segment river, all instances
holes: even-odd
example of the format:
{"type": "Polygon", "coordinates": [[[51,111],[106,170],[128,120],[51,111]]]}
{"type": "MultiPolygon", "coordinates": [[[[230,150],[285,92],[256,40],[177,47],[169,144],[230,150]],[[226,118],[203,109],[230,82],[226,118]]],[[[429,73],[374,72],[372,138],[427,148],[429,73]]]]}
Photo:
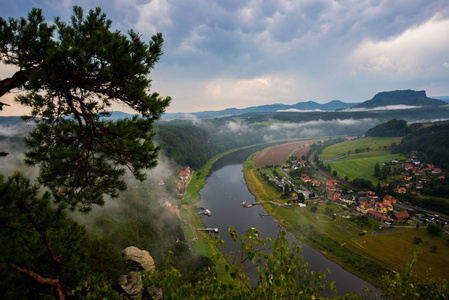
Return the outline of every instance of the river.
{"type": "MultiPolygon", "coordinates": [[[[277,238],[280,228],[275,219],[268,215],[260,204],[247,209],[240,204],[244,201],[251,204],[256,199],[248,190],[243,175],[243,163],[250,154],[256,150],[248,149],[229,154],[216,162],[212,168],[204,186],[200,191],[201,199],[199,205],[210,210],[213,215],[201,217],[205,227],[218,227],[220,236],[225,242],[227,249],[231,251],[238,251],[237,244],[232,241],[228,234],[228,228],[232,225],[240,235],[252,227],[256,227],[261,233],[263,237],[277,238]]],[[[337,264],[331,261],[318,251],[302,242],[304,260],[311,265],[313,270],[320,271],[331,269],[325,280],[334,281],[339,295],[349,292],[362,292],[365,287],[380,295],[379,290],[369,283],[347,271],[337,264]]],[[[295,241],[300,243],[293,234],[288,233],[289,242],[295,241]]],[[[256,272],[247,274],[253,279],[258,276],[256,272]]],[[[325,291],[323,296],[331,296],[331,291],[325,291]]]]}

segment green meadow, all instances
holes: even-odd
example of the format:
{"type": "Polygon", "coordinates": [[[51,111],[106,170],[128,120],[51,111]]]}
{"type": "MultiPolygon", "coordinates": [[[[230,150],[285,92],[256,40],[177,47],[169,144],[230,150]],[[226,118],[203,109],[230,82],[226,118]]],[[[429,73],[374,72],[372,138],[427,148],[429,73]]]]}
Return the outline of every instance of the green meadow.
{"type": "Polygon", "coordinates": [[[346,141],[341,143],[335,144],[324,149],[320,156],[321,160],[329,159],[346,155],[355,153],[357,149],[361,150],[370,148],[370,151],[380,150],[384,150],[391,147],[392,142],[398,144],[402,141],[400,137],[388,137],[384,138],[374,137],[366,137],[364,138],[357,139],[346,141]]]}
{"type": "Polygon", "coordinates": [[[392,154],[388,151],[370,151],[349,156],[344,158],[331,161],[327,162],[326,165],[330,165],[332,170],[337,171],[338,178],[345,178],[347,175],[350,181],[356,178],[359,178],[367,180],[371,180],[374,185],[377,185],[379,183],[384,184],[386,183],[373,176],[374,172],[375,164],[378,163],[382,166],[382,163],[389,162],[395,159],[400,159],[403,157],[397,154],[392,154]]]}

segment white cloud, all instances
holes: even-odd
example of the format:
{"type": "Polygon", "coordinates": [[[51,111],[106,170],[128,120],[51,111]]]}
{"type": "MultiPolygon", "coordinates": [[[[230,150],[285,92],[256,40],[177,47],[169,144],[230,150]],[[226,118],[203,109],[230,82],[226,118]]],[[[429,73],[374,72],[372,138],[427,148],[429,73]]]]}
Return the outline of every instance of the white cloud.
{"type": "Polygon", "coordinates": [[[445,38],[449,30],[449,20],[441,19],[437,16],[423,24],[409,29],[401,34],[386,40],[375,41],[373,40],[365,40],[355,49],[351,56],[356,68],[361,72],[366,71],[384,76],[392,77],[401,76],[423,76],[423,73],[433,71],[436,66],[440,66],[444,62],[440,61],[443,53],[449,52],[449,39],[445,38]]]}

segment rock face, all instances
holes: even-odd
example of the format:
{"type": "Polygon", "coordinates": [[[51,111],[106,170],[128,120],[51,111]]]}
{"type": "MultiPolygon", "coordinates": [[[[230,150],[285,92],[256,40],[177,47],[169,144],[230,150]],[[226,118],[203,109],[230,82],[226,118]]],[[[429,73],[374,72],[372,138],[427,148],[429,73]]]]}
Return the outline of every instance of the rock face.
{"type": "Polygon", "coordinates": [[[144,250],[141,250],[135,247],[127,247],[122,252],[122,256],[125,260],[127,267],[131,270],[136,270],[155,271],[155,266],[154,261],[149,252],[144,250]]]}
{"type": "Polygon", "coordinates": [[[162,290],[152,286],[143,287],[143,285],[141,276],[138,271],[149,271],[151,272],[155,270],[155,266],[154,261],[149,252],[144,250],[141,250],[135,247],[129,247],[122,250],[122,255],[128,268],[131,272],[127,275],[122,275],[117,281],[127,295],[129,299],[163,299],[162,290]]]}
{"type": "Polygon", "coordinates": [[[134,272],[130,272],[130,274],[128,275],[121,275],[118,280],[119,285],[121,286],[124,291],[128,296],[129,299],[141,299],[142,294],[144,289],[143,286],[140,273],[134,272]]]}

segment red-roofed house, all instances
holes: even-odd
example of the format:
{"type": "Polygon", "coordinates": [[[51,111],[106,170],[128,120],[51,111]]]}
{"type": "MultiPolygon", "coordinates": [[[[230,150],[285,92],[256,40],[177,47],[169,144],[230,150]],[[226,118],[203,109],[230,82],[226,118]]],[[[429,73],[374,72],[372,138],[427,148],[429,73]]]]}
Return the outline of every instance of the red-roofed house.
{"type": "Polygon", "coordinates": [[[383,199],[384,202],[388,202],[387,201],[394,204],[397,201],[396,198],[395,198],[391,195],[386,195],[383,199]]]}
{"type": "Polygon", "coordinates": [[[190,176],[190,168],[188,167],[185,168],[187,169],[180,171],[180,172],[178,176],[184,181],[187,181],[189,176],[190,176]]]}
{"type": "Polygon", "coordinates": [[[442,172],[443,171],[439,168],[436,168],[432,170],[432,174],[441,174],[442,172]]]}
{"type": "Polygon", "coordinates": [[[320,182],[316,180],[312,180],[311,185],[315,187],[317,187],[321,186],[321,183],[320,182]]]}
{"type": "Polygon", "coordinates": [[[395,191],[398,193],[403,194],[405,194],[407,192],[406,188],[402,187],[396,187],[395,191]]]}
{"type": "Polygon", "coordinates": [[[413,168],[413,165],[409,163],[403,163],[403,168],[404,166],[405,170],[409,170],[413,168]]]}
{"type": "Polygon", "coordinates": [[[332,201],[336,201],[335,202],[339,200],[340,196],[340,194],[338,193],[328,193],[327,198],[332,201]]]}
{"type": "Polygon", "coordinates": [[[404,211],[398,212],[393,215],[393,217],[396,221],[397,222],[404,222],[409,219],[410,219],[410,217],[409,213],[405,210],[404,211]]]}
{"type": "Polygon", "coordinates": [[[388,212],[393,210],[393,205],[392,207],[391,203],[387,202],[381,203],[383,202],[376,202],[374,208],[375,211],[381,213],[388,213],[388,212]]]}
{"type": "Polygon", "coordinates": [[[366,214],[367,216],[372,218],[378,221],[379,221],[383,222],[386,218],[385,216],[379,213],[372,210],[369,210],[366,214]]]}
{"type": "Polygon", "coordinates": [[[327,180],[327,186],[326,184],[327,188],[333,189],[331,188],[334,188],[337,184],[337,180],[327,180]]]}

